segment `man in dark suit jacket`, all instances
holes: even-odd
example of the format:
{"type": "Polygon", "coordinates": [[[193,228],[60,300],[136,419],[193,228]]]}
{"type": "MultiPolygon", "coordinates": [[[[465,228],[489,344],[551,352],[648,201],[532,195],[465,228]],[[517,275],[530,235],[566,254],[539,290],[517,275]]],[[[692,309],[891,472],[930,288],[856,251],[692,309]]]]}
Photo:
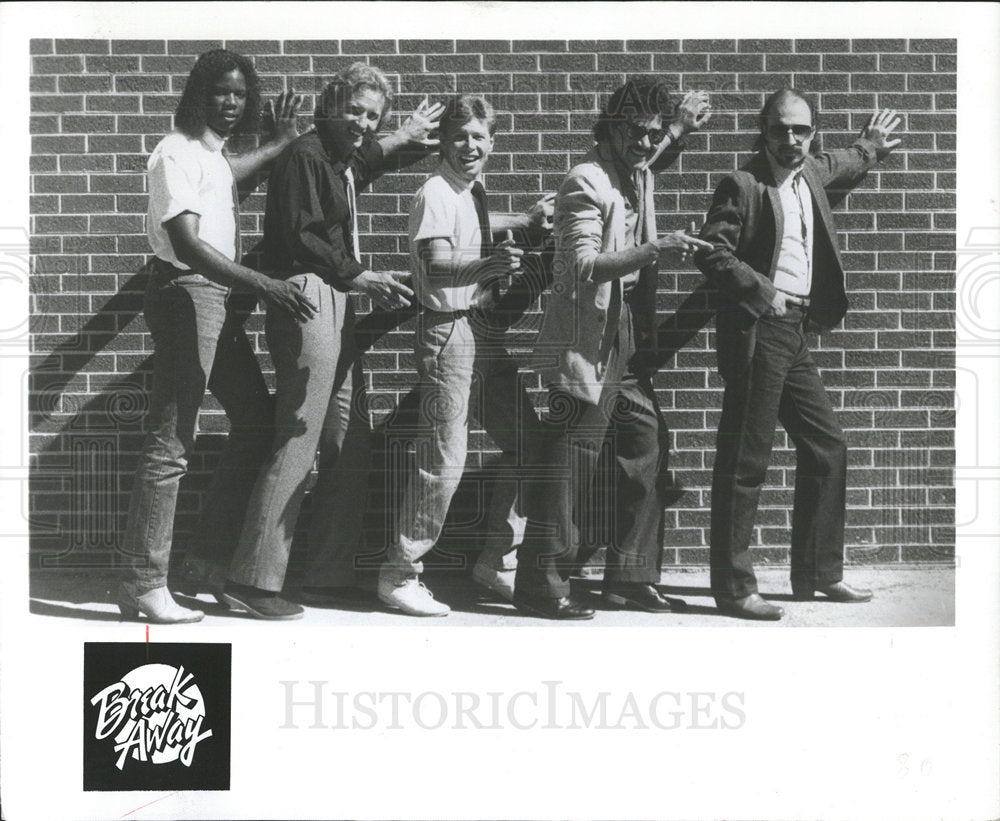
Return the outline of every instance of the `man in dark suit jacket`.
{"type": "Polygon", "coordinates": [[[857,185],[868,169],[901,142],[889,137],[900,122],[892,110],[873,115],[852,148],[810,154],[816,119],[811,102],[797,90],[786,88],[771,95],[762,108],[760,150],[744,168],[723,178],[717,189],[701,235],[715,247],[697,255],[697,264],[720,294],[717,316],[717,356],[725,387],[713,477],[710,561],[712,591],[721,612],[741,618],[778,620],[784,611],[759,597],[749,551],[761,488],[768,468],[776,424],[779,420],[796,446],[797,461],[791,544],[791,581],[795,600],[812,599],[817,592],[836,602],[869,601],[872,593],[843,583],[843,539],[846,484],[846,442],[806,342],[805,331],[832,329],[846,314],[847,302],[830,201],[857,185]]]}

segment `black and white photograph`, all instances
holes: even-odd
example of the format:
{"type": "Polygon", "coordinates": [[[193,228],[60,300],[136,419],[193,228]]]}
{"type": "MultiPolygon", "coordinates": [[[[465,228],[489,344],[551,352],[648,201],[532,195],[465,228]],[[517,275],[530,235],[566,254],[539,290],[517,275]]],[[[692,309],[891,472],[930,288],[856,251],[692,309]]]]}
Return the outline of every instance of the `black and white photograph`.
{"type": "Polygon", "coordinates": [[[991,818],[1000,813],[997,679],[1000,302],[997,123],[999,13],[989,5],[785,3],[357,3],[29,4],[1,7],[10,187],[0,226],[0,363],[4,400],[1,790],[5,818],[991,818]],[[84,646],[101,647],[101,667],[84,674],[84,646]],[[30,764],[43,748],[54,759],[46,776],[30,764]]]}

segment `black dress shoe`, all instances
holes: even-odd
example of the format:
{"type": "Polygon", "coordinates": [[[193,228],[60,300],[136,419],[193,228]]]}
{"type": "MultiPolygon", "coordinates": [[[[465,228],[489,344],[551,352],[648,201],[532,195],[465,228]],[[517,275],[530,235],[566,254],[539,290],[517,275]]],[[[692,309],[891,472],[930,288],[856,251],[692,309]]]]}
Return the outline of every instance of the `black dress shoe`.
{"type": "Polygon", "coordinates": [[[653,584],[635,583],[618,583],[605,586],[602,597],[605,602],[618,608],[630,609],[656,613],[675,612],[686,609],[686,604],[680,599],[669,599],[663,596],[653,584]]]}
{"type": "Polygon", "coordinates": [[[513,596],[513,603],[517,609],[531,615],[554,620],[584,620],[593,618],[594,610],[575,602],[568,597],[554,598],[526,593],[522,591],[515,590],[513,596]]]}
{"type": "Polygon", "coordinates": [[[734,617],[752,620],[780,620],[784,612],[782,608],[772,604],[761,598],[759,594],[755,593],[743,598],[730,600],[716,598],[717,607],[723,614],[734,617]]]}
{"type": "Polygon", "coordinates": [[[832,584],[816,586],[810,586],[793,585],[793,599],[797,601],[807,601],[815,599],[815,593],[821,593],[830,601],[841,603],[860,603],[870,601],[874,595],[871,590],[860,589],[852,587],[845,582],[841,581],[832,584]]]}

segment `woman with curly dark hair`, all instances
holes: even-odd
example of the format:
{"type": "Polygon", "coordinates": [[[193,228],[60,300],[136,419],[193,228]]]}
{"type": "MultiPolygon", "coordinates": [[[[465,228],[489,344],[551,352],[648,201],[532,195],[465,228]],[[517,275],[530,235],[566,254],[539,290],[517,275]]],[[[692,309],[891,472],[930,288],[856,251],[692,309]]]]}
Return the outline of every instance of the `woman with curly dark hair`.
{"type": "Polygon", "coordinates": [[[198,415],[207,385],[225,408],[232,424],[230,436],[207,499],[193,552],[222,553],[220,540],[235,535],[270,434],[273,412],[269,394],[242,323],[258,298],[299,322],[311,316],[316,307],[296,286],[241,265],[237,184],[253,180],[297,136],[296,113],[300,100],[291,92],[279,96],[277,110],[269,103],[267,113],[272,137],[252,153],[230,158],[223,152],[227,139],[238,131],[257,130],[260,110],[259,85],[252,63],[245,57],[220,49],[201,54],[192,71],[176,113],[176,129],[155,147],[148,164],[149,207],[146,226],[154,257],[150,262],[144,314],[154,342],[153,386],[147,422],[149,433],[135,480],[122,547],[130,562],[118,599],[123,618],[144,614],[155,623],[198,622],[204,614],[176,604],[166,585],[178,488],[194,444],[198,415]]]}
{"type": "Polygon", "coordinates": [[[260,125],[261,105],[259,79],[252,61],[248,57],[223,49],[217,49],[202,54],[198,59],[189,76],[174,116],[174,127],[189,137],[198,138],[206,127],[211,111],[211,93],[219,77],[234,70],[243,73],[246,94],[244,102],[243,115],[229,132],[229,137],[256,133],[260,125]]]}

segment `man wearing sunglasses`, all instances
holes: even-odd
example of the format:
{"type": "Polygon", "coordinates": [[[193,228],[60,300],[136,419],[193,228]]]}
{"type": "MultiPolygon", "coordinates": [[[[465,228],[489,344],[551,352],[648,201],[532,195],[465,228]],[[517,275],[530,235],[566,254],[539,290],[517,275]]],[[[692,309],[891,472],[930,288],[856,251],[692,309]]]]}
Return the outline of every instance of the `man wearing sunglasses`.
{"type": "Polygon", "coordinates": [[[713,473],[710,559],[712,591],[719,609],[727,615],[746,619],[779,620],[783,610],[759,597],[749,551],[760,493],[769,462],[776,425],[779,420],[796,447],[796,475],[791,541],[791,581],[794,600],[812,600],[817,592],[835,602],[865,602],[872,592],[853,588],[842,581],[846,479],[846,442],[806,342],[805,331],[832,329],[844,316],[848,307],[830,203],[843,197],[876,162],[886,157],[901,140],[889,138],[900,122],[894,110],[873,114],[849,149],[810,153],[816,125],[813,103],[795,89],[785,88],[769,96],[760,114],[759,152],[744,168],[725,177],[718,186],[701,235],[714,249],[696,253],[696,263],[720,294],[717,316],[717,357],[725,388],[713,473]]]}
{"type": "Polygon", "coordinates": [[[707,92],[691,91],[674,107],[667,85],[636,77],[614,92],[594,127],[595,147],[570,171],[557,194],[554,217],[555,254],[552,286],[531,363],[548,388],[549,422],[553,430],[525,492],[529,520],[518,555],[513,602],[523,613],[551,619],[590,619],[594,611],[571,598],[569,577],[578,559],[580,519],[573,506],[589,489],[602,453],[611,461],[608,511],[610,532],[602,594],[605,606],[666,614],[679,605],[659,593],[668,433],[652,384],[652,373],[642,357],[655,346],[656,299],[660,264],[708,244],[679,230],[658,235],[654,205],[653,173],[677,160],[684,135],[701,129],[712,116],[707,92]]]}

